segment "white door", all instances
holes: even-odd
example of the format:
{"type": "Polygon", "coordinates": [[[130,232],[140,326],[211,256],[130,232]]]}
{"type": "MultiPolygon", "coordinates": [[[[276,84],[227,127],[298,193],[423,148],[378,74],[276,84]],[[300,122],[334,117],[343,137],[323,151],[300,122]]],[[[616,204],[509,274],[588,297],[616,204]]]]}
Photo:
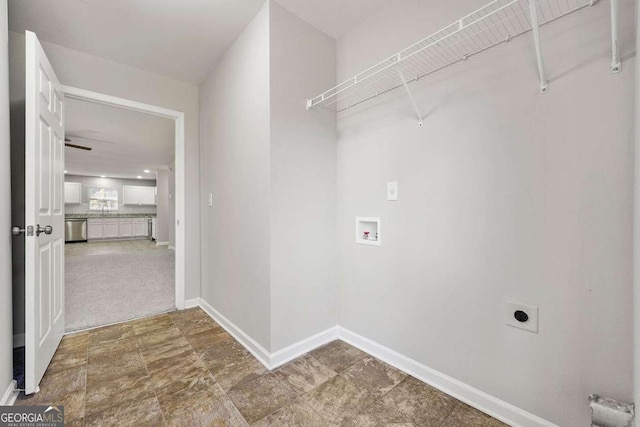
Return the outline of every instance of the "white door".
{"type": "Polygon", "coordinates": [[[25,239],[25,383],[27,395],[35,392],[62,338],[64,331],[64,182],[64,129],[63,94],[58,80],[35,34],[27,30],[26,38],[25,165],[25,223],[28,227],[25,239]]]}

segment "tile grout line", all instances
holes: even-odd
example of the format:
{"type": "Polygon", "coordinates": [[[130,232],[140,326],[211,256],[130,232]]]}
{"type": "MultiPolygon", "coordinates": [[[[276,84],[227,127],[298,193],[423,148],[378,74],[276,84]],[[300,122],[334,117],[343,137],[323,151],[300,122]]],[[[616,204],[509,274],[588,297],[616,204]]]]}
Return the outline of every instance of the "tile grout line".
{"type": "MultiPolygon", "coordinates": [[[[331,371],[337,374],[330,378],[313,388],[307,392],[303,393],[300,397],[306,396],[310,393],[339,375],[341,374],[328,367],[312,355],[310,350],[310,352],[306,353],[305,354],[322,366],[331,371]]],[[[323,414],[310,405],[305,400],[303,403],[314,412],[319,415],[320,419],[327,421],[323,414]]],[[[298,359],[294,359],[294,361],[296,360],[298,359]]],[[[292,361],[288,363],[292,363],[292,361]]]]}
{"type": "MultiPolygon", "coordinates": [[[[143,354],[139,339],[141,335],[137,334],[134,327],[132,327],[133,336],[132,338],[135,342],[137,348],[137,352],[145,369],[146,375],[150,382],[152,387],[153,398],[155,399],[163,419],[163,423],[166,425],[165,416],[156,394],[156,388],[153,384],[149,370],[143,354]]],[[[125,325],[125,324],[154,317],[164,316],[168,316],[173,323],[173,320],[169,317],[167,313],[159,313],[157,314],[143,317],[143,318],[131,320],[112,325],[104,326],[109,327],[117,325],[125,325]]],[[[107,407],[91,415],[92,416],[103,413],[117,406],[117,404],[107,407]]],[[[127,338],[118,338],[120,339],[113,340],[112,343],[129,339],[127,338]]],[[[87,375],[88,373],[88,357],[87,355],[87,375]]],[[[90,330],[87,334],[89,336],[91,332],[90,330]]],[[[102,328],[93,328],[97,330],[102,328]]],[[[86,349],[89,350],[89,344],[86,349]]],[[[86,416],[85,418],[85,425],[86,423],[86,416]]],[[[101,344],[105,344],[103,341],[101,344]]]]}
{"type": "MultiPolygon", "coordinates": [[[[160,404],[157,393],[156,392],[156,388],[154,384],[149,371],[147,362],[144,357],[140,344],[139,337],[135,332],[134,328],[134,335],[136,340],[136,344],[138,347],[138,351],[142,360],[143,365],[144,365],[147,376],[150,380],[153,392],[154,399],[155,399],[161,414],[163,420],[163,424],[166,426],[167,424],[166,417],[164,413],[165,412],[160,404]]],[[[175,325],[175,323],[169,315],[169,320],[175,325]]]]}
{"type": "MultiPolygon", "coordinates": [[[[233,407],[240,416],[245,423],[249,426],[251,425],[246,419],[245,417],[228,394],[227,390],[223,390],[225,389],[219,384],[218,384],[220,387],[224,395],[229,401],[233,407]]],[[[205,363],[205,367],[207,370],[217,383],[218,383],[218,381],[207,365],[205,363]]],[[[213,321],[216,325],[220,326],[216,321],[212,319],[213,321]]],[[[200,355],[199,354],[198,357],[201,361],[202,359],[200,355]]],[[[194,309],[199,310],[203,311],[199,308],[194,309]]],[[[235,338],[232,337],[232,338],[235,342],[235,338]]],[[[229,389],[230,391],[233,387],[229,389]]]]}
{"type": "MultiPolygon", "coordinates": [[[[282,409],[289,406],[295,401],[299,399],[303,395],[299,395],[293,390],[296,395],[296,396],[292,401],[277,408],[271,412],[267,414],[258,420],[257,420],[252,424],[247,423],[250,425],[254,425],[273,414],[282,409]]],[[[273,374],[277,378],[282,381],[287,382],[277,376],[273,371],[268,371],[268,372],[257,378],[245,384],[249,384],[267,375],[273,374]]],[[[287,386],[291,387],[288,383],[287,386]]]]}
{"type": "MultiPolygon", "coordinates": [[[[336,375],[317,385],[311,389],[297,396],[294,401],[302,400],[302,403],[308,408],[320,416],[320,418],[330,423],[334,423],[332,420],[328,420],[325,416],[310,405],[303,398],[309,395],[318,388],[337,377],[341,375],[350,368],[356,364],[361,362],[364,358],[357,361],[348,366],[344,369],[340,371],[336,371],[328,367],[308,352],[282,366],[286,366],[303,357],[308,356],[325,368],[335,373],[336,375]]],[[[293,402],[290,403],[279,408],[257,421],[256,423],[271,415],[281,409],[291,405],[293,402]]],[[[359,390],[371,395],[367,390],[364,390],[354,384],[347,378],[343,376],[346,380],[359,390]]],[[[359,415],[375,403],[377,400],[374,395],[374,400],[371,405],[369,405],[355,415],[359,415]]],[[[399,383],[400,385],[404,380],[399,383]]],[[[282,367],[278,367],[277,370],[282,367]]],[[[331,344],[329,343],[325,345],[331,344]]]]}
{"type": "Polygon", "coordinates": [[[87,332],[87,341],[85,355],[85,377],[84,392],[84,396],[82,404],[83,406],[81,424],[82,422],[82,426],[86,426],[86,408],[87,400],[88,386],[88,382],[89,374],[88,376],[89,368],[89,335],[87,332]]]}
{"type": "Polygon", "coordinates": [[[442,427],[451,416],[460,406],[461,402],[456,402],[456,404],[454,407],[447,415],[438,426],[442,427]]]}
{"type": "MultiPolygon", "coordinates": [[[[178,329],[182,337],[185,339],[196,356],[203,364],[206,370],[213,379],[215,384],[218,384],[223,394],[229,401],[238,414],[247,425],[250,426],[248,422],[227,393],[222,387],[219,383],[215,376],[204,362],[187,337],[185,333],[176,323],[172,317],[171,320],[176,328],[178,329]]],[[[212,319],[213,322],[218,326],[220,325],[212,319]]],[[[201,310],[198,308],[194,308],[193,310],[201,310]]]]}
{"type": "MultiPolygon", "coordinates": [[[[388,394],[397,387],[404,383],[411,376],[407,375],[405,378],[386,392],[381,395],[377,397],[374,396],[374,399],[372,403],[364,408],[364,409],[357,414],[355,415],[360,415],[365,413],[368,409],[372,408],[375,404],[382,400],[382,398],[388,394]]],[[[352,384],[357,388],[360,389],[356,384],[352,384]]],[[[412,424],[414,421],[412,418],[411,420],[412,424]]]]}
{"type": "MultiPolygon", "coordinates": [[[[257,421],[256,423],[271,415],[279,410],[288,406],[297,401],[303,404],[315,413],[319,415],[321,419],[326,420],[321,414],[307,403],[303,398],[307,395],[339,374],[333,370],[327,367],[311,355],[309,351],[295,359],[294,359],[270,372],[272,372],[277,375],[276,371],[283,367],[293,363],[298,360],[306,356],[308,356],[324,367],[330,370],[336,374],[336,375],[317,385],[308,391],[304,392],[300,394],[296,393],[296,397],[292,402],[279,408],[257,421]]],[[[282,378],[279,378],[283,381],[288,382],[282,378]]]]}
{"type": "MultiPolygon", "coordinates": [[[[250,423],[246,420],[244,416],[237,407],[231,398],[218,382],[218,381],[207,365],[202,360],[201,356],[196,352],[191,343],[186,337],[182,329],[178,328],[194,351],[199,360],[201,360],[206,369],[214,380],[216,384],[218,384],[224,395],[229,401],[238,414],[242,419],[249,427],[250,423]]],[[[216,321],[212,319],[215,324],[219,326],[216,321]]],[[[202,310],[198,308],[194,308],[197,310],[202,310]]]]}
{"type": "MultiPolygon", "coordinates": [[[[361,415],[362,414],[372,407],[377,403],[382,400],[383,397],[387,395],[392,391],[405,382],[411,376],[407,374],[406,375],[403,379],[388,390],[388,391],[377,397],[375,397],[373,402],[357,414],[357,415],[361,415]]],[[[359,388],[356,383],[353,385],[359,388]]],[[[392,368],[397,370],[397,369],[388,365],[392,368]]],[[[412,418],[411,422],[413,423],[414,421],[412,418]]],[[[385,365],[387,365],[386,362],[385,365]]]]}
{"type": "MultiPolygon", "coordinates": [[[[273,414],[297,401],[301,401],[308,408],[320,416],[320,418],[328,422],[332,422],[326,419],[323,415],[305,401],[301,399],[306,396],[327,382],[338,376],[359,361],[339,372],[329,368],[317,359],[307,352],[281,366],[258,377],[242,385],[243,386],[250,384],[266,375],[273,374],[280,380],[286,383],[289,383],[287,381],[277,375],[276,371],[283,367],[293,363],[298,360],[306,356],[308,356],[324,367],[336,374],[336,375],[317,385],[308,391],[304,392],[301,394],[295,393],[296,397],[290,402],[274,410],[250,425],[253,425],[263,420],[273,414]]],[[[230,390],[234,388],[233,386],[230,390]]]]}

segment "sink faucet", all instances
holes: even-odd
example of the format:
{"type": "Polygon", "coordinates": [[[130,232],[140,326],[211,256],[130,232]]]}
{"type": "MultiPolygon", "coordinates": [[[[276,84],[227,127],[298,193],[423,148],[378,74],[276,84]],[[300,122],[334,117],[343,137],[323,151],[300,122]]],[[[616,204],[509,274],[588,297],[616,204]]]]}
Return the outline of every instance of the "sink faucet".
{"type": "Polygon", "coordinates": [[[105,216],[105,208],[107,208],[107,212],[109,210],[107,205],[105,201],[101,209],[102,213],[102,216],[105,216]]]}

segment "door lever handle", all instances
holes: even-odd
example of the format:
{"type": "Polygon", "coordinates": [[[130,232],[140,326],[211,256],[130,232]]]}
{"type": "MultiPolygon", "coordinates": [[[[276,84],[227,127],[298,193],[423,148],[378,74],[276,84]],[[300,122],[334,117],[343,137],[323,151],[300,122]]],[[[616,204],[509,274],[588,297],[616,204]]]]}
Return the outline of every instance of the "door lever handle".
{"type": "Polygon", "coordinates": [[[36,230],[36,236],[38,236],[42,233],[44,232],[47,235],[51,235],[53,231],[53,230],[52,226],[46,226],[43,228],[38,224],[37,223],[36,230]]]}

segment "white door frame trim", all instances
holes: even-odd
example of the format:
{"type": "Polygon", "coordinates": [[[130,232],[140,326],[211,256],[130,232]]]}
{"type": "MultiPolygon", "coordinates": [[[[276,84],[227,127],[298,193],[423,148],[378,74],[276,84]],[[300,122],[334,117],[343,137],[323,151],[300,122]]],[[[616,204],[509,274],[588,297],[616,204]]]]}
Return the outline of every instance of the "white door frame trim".
{"type": "Polygon", "coordinates": [[[178,111],[126,99],[103,94],[70,86],[62,85],[61,89],[67,98],[82,100],[154,115],[175,120],[175,240],[175,263],[175,299],[176,307],[179,311],[185,308],[186,251],[185,238],[185,121],[183,112],[178,111]]]}

